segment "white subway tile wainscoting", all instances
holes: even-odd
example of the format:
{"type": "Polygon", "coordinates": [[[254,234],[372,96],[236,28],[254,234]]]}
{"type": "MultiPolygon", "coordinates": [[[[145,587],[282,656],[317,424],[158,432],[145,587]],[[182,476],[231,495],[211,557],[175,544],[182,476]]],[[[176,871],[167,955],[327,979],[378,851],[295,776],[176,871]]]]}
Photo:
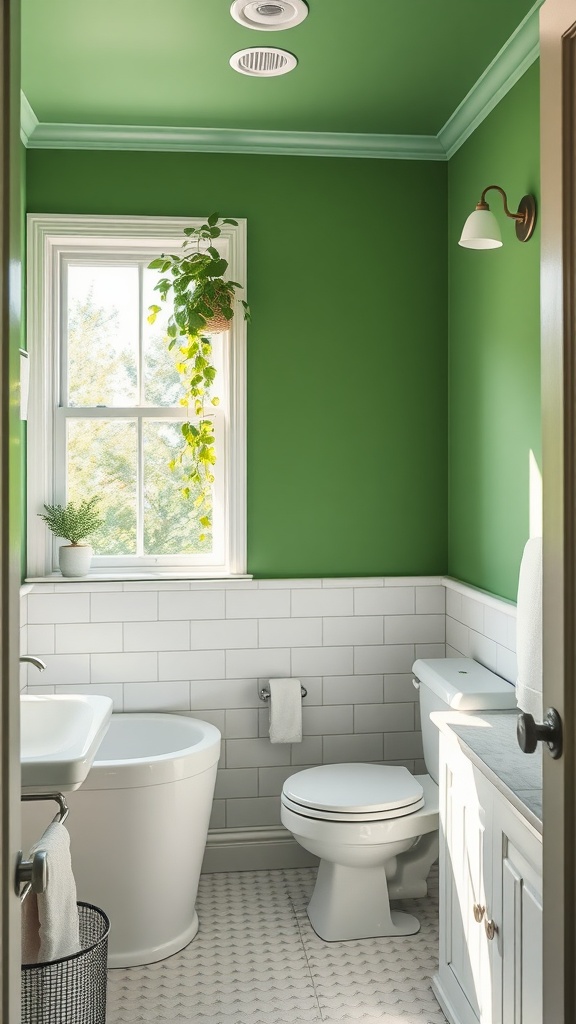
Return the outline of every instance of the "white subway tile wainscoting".
{"type": "Polygon", "coordinates": [[[364,579],[161,582],[149,581],[117,583],[81,581],[76,584],[32,584],[23,598],[28,649],[46,661],[46,672],[27,671],[29,691],[69,692],[92,689],[112,696],[116,711],[161,711],[187,713],[214,722],[222,732],[223,745],[211,827],[233,829],[280,826],[280,791],[285,777],[305,767],[342,760],[400,761],[413,771],[422,770],[422,749],[417,710],[417,695],[411,683],[411,667],[423,644],[431,643],[438,654],[444,655],[443,588],[439,577],[410,579],[373,577],[364,579]],[[271,744],[268,738],[269,709],[259,698],[259,689],[270,677],[299,677],[308,692],[303,701],[303,741],[298,744],[271,744]]]}
{"type": "Polygon", "coordinates": [[[462,656],[472,658],[515,685],[517,676],[516,649],[516,604],[447,578],[444,582],[446,590],[446,656],[462,656]]]}
{"type": "MultiPolygon", "coordinates": [[[[424,771],[417,696],[411,680],[414,659],[462,655],[473,657],[513,682],[515,678],[515,605],[442,577],[372,577],[359,579],[92,582],[31,584],[22,588],[22,652],[36,655],[46,661],[46,672],[23,666],[21,681],[32,692],[97,692],[112,696],[115,711],[162,711],[188,714],[210,721],[221,730],[223,742],[211,826],[213,830],[280,829],[280,794],[283,782],[291,773],[317,764],[362,760],[405,765],[415,773],[424,771]],[[268,737],[269,709],[259,698],[260,687],[271,677],[299,677],[308,692],[303,701],[303,741],[297,744],[271,744],[268,737]]],[[[278,860],[261,866],[284,867],[294,862],[278,860]]]]}

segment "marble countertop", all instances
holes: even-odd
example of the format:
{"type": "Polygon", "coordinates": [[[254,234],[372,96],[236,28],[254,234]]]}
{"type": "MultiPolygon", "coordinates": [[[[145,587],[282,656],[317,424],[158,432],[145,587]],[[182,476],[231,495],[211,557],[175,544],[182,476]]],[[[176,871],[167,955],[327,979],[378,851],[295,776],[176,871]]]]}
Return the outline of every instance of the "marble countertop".
{"type": "Polygon", "coordinates": [[[431,718],[440,730],[456,737],[464,753],[495,786],[541,834],[542,831],[542,744],[538,744],[535,754],[524,754],[519,748],[516,737],[517,710],[505,711],[432,713],[431,718]]]}

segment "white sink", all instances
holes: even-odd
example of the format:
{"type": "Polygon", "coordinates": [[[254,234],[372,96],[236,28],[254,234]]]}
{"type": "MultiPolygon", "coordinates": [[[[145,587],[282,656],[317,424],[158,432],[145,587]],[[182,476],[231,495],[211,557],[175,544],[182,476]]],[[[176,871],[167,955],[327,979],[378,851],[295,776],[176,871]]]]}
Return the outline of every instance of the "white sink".
{"type": "Polygon", "coordinates": [[[81,786],[89,771],[101,741],[107,731],[112,712],[112,699],[98,695],[25,695],[20,696],[21,732],[21,784],[23,793],[38,794],[75,790],[81,786]]]}

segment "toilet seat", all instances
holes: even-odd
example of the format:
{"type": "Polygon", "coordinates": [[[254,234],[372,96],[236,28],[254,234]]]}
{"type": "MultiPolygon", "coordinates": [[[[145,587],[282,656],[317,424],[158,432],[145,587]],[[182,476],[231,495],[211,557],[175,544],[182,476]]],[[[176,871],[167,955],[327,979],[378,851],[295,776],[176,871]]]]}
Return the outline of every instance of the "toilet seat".
{"type": "Polygon", "coordinates": [[[282,792],[282,804],[295,813],[312,819],[343,822],[381,821],[411,814],[424,806],[424,791],[417,779],[404,767],[352,763],[319,766],[297,773],[286,780],[282,792]]]}

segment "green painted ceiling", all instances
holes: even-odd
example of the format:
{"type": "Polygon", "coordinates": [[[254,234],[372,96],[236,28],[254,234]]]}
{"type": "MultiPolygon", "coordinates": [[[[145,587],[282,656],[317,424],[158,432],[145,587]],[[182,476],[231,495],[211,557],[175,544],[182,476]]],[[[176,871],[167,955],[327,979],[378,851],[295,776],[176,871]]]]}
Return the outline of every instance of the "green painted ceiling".
{"type": "Polygon", "coordinates": [[[23,0],[23,89],[39,121],[99,124],[120,124],[397,134],[436,134],[532,6],[533,0],[309,0],[310,13],[306,21],[292,29],[276,32],[253,31],[236,24],[229,15],[230,0],[23,0]],[[298,55],[299,66],[288,75],[267,79],[248,78],[231,70],[227,60],[238,49],[265,44],[282,47],[298,55]]]}

